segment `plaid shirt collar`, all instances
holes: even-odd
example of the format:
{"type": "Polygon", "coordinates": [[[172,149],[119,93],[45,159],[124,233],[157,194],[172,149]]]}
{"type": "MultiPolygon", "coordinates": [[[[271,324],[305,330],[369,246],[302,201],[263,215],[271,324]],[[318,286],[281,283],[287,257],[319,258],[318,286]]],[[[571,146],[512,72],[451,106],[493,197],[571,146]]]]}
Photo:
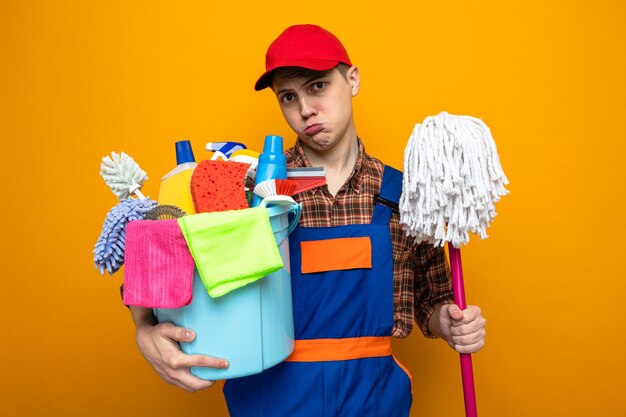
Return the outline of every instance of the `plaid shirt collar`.
{"type": "MultiPolygon", "coordinates": [[[[364,146],[360,138],[357,135],[358,151],[357,159],[356,161],[352,173],[346,182],[350,188],[359,194],[359,186],[365,160],[367,156],[365,152],[364,146]]],[[[300,139],[298,137],[293,149],[293,157],[292,161],[295,167],[313,167],[306,156],[300,139]]],[[[320,188],[316,188],[312,190],[314,195],[320,188]]]]}

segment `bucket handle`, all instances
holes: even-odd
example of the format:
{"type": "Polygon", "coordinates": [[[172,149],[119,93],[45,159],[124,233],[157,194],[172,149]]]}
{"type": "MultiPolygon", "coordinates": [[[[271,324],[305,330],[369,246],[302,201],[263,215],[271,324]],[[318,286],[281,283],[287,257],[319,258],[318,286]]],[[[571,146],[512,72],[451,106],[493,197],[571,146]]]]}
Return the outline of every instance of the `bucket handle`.
{"type": "Polygon", "coordinates": [[[291,234],[297,225],[301,215],[302,206],[289,196],[283,195],[277,195],[273,196],[270,196],[263,199],[259,206],[267,209],[270,217],[277,215],[288,213],[292,213],[294,214],[288,226],[288,234],[291,234]]]}

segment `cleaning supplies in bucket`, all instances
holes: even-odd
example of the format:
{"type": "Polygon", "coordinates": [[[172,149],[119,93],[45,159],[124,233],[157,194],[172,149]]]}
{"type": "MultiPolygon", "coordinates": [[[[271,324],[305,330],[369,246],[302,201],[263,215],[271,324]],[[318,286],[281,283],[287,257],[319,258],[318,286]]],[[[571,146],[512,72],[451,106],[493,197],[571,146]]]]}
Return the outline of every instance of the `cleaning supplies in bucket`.
{"type": "Polygon", "coordinates": [[[140,192],[140,188],[148,178],[146,172],[142,170],[133,158],[123,152],[119,154],[112,152],[111,156],[103,156],[100,170],[100,174],[111,190],[121,201],[109,211],[106,217],[99,237],[93,251],[95,265],[103,275],[106,269],[112,276],[124,263],[125,228],[128,222],[144,218],[149,210],[153,208],[156,204],[140,192]],[[131,197],[132,194],[138,195],[137,199],[131,197]]]}
{"type": "MultiPolygon", "coordinates": [[[[273,179],[287,179],[286,157],[283,153],[283,139],[281,136],[271,135],[267,135],[264,142],[263,152],[260,154],[257,169],[255,180],[255,186],[266,180],[273,179]]],[[[258,195],[254,195],[253,200],[253,207],[258,206],[261,202],[262,198],[258,195]]]]}
{"type": "MultiPolygon", "coordinates": [[[[294,345],[294,333],[289,255],[288,234],[298,223],[301,206],[295,203],[287,204],[281,205],[269,205],[267,209],[274,241],[284,262],[284,267],[258,280],[217,298],[213,298],[207,293],[197,269],[193,281],[193,301],[189,305],[175,309],[154,309],[158,322],[171,322],[194,330],[196,337],[192,342],[184,342],[179,345],[185,354],[204,354],[228,359],[230,366],[226,369],[220,369],[201,367],[192,367],[191,372],[197,377],[208,380],[218,380],[235,378],[259,373],[283,361],[292,353],[294,345]],[[289,213],[293,213],[289,220],[289,213]]],[[[234,261],[242,263],[240,259],[234,261]]]]}
{"type": "Polygon", "coordinates": [[[246,145],[242,143],[236,142],[226,141],[224,142],[210,142],[206,143],[206,150],[214,153],[212,154],[211,160],[221,159],[225,160],[229,160],[230,158],[235,152],[247,149],[246,145]]]}
{"type": "MultiPolygon", "coordinates": [[[[178,206],[182,204],[155,206],[155,202],[130,199],[133,203],[142,202],[147,206],[136,217],[137,221],[115,228],[122,239],[114,253],[124,252],[126,264],[124,300],[127,304],[152,307],[158,322],[168,321],[195,331],[196,337],[193,342],[180,344],[184,353],[229,358],[229,369],[192,368],[193,374],[206,379],[223,379],[254,374],[277,364],[289,356],[293,349],[294,332],[290,281],[288,235],[298,223],[301,206],[290,198],[278,200],[266,199],[262,207],[250,208],[245,200],[244,178],[250,171],[250,164],[231,161],[217,160],[202,162],[193,169],[188,190],[197,206],[193,208],[198,214],[187,215],[178,206]],[[149,211],[151,220],[143,220],[149,211]]],[[[148,176],[129,158],[114,155],[106,165],[107,177],[119,195],[138,194],[140,185],[148,176]]],[[[273,172],[286,172],[286,165],[279,166],[282,154],[282,144],[273,150],[280,155],[268,162],[274,163],[273,172]]],[[[262,170],[269,172],[267,164],[262,170]]]]}
{"type": "Polygon", "coordinates": [[[320,187],[326,184],[326,175],[324,167],[299,167],[297,168],[287,168],[287,178],[296,182],[297,186],[293,193],[293,195],[315,188],[320,187]]]}
{"type": "Polygon", "coordinates": [[[202,213],[231,210],[238,210],[248,208],[248,204],[246,198],[244,190],[244,184],[245,176],[249,168],[249,164],[219,160],[204,160],[198,165],[193,172],[191,179],[191,191],[195,209],[197,213],[202,213]]]}
{"type": "Polygon", "coordinates": [[[122,200],[110,210],[106,217],[102,227],[100,235],[94,248],[94,261],[101,274],[104,274],[105,270],[111,275],[119,270],[124,263],[125,255],[125,229],[127,224],[134,220],[140,220],[144,218],[150,210],[156,206],[156,202],[147,199],[143,200],[128,197],[122,200]]]}
{"type": "Polygon", "coordinates": [[[250,164],[250,166],[246,174],[244,182],[244,188],[249,206],[252,206],[253,196],[253,190],[255,186],[256,171],[258,165],[259,153],[255,151],[247,149],[234,151],[228,160],[231,162],[238,162],[250,164]]]}
{"type": "MultiPolygon", "coordinates": [[[[192,367],[191,372],[198,377],[209,380],[234,378],[258,373],[281,362],[293,352],[294,338],[288,235],[298,223],[301,206],[293,201],[282,200],[267,204],[268,207],[248,210],[265,210],[273,237],[273,246],[277,247],[283,266],[263,277],[216,298],[210,297],[205,286],[205,280],[199,275],[204,261],[196,260],[196,269],[193,281],[193,300],[191,304],[177,309],[155,309],[155,315],[160,322],[167,321],[193,329],[197,335],[193,342],[181,343],[181,349],[188,354],[206,354],[210,356],[228,358],[230,365],[227,369],[192,367]]],[[[282,151],[282,139],[280,145],[272,147],[278,158],[260,158],[258,168],[262,175],[276,176],[282,172],[286,178],[286,165],[282,151]],[[268,167],[268,162],[275,165],[268,167]]],[[[246,249],[238,246],[232,246],[236,251],[232,254],[215,255],[209,262],[246,264],[250,261],[249,257],[258,255],[255,248],[246,249]]],[[[182,225],[196,222],[192,215],[178,219],[182,225]]],[[[256,239],[246,239],[241,243],[259,245],[256,239]]],[[[230,240],[226,235],[211,244],[230,240]]],[[[231,215],[227,212],[211,213],[211,215],[231,215]]],[[[206,273],[210,275],[212,268],[207,268],[206,273]]],[[[235,162],[213,161],[226,164],[235,162]]],[[[234,187],[232,192],[238,192],[238,187],[234,187]]],[[[266,139],[266,147],[271,147],[266,139]]],[[[205,178],[210,178],[207,172],[205,178]]],[[[258,197],[259,205],[262,199],[258,197]]],[[[196,246],[191,241],[190,246],[196,246]]],[[[225,271],[231,274],[235,271],[225,271]]]]}
{"type": "Polygon", "coordinates": [[[287,179],[270,179],[260,182],[254,189],[254,193],[259,196],[264,198],[272,196],[279,195],[292,196],[294,193],[298,185],[296,181],[291,180],[287,179]]]}
{"type": "Polygon", "coordinates": [[[176,219],[168,220],[142,220],[130,222],[126,229],[126,261],[124,273],[124,304],[152,308],[156,307],[173,308],[184,306],[191,302],[192,290],[192,282],[194,271],[194,261],[176,219]]]}
{"type": "Polygon", "coordinates": [[[123,152],[120,154],[113,152],[111,156],[107,156],[102,158],[100,174],[116,196],[121,200],[135,194],[142,199],[146,199],[140,191],[142,185],[148,178],[146,172],[140,168],[133,158],[123,152]]]}
{"type": "Polygon", "coordinates": [[[161,180],[158,197],[158,205],[170,205],[178,207],[188,214],[194,214],[195,212],[190,190],[191,176],[197,166],[191,146],[190,141],[184,140],[175,143],[177,166],[161,178],[161,180]]]}

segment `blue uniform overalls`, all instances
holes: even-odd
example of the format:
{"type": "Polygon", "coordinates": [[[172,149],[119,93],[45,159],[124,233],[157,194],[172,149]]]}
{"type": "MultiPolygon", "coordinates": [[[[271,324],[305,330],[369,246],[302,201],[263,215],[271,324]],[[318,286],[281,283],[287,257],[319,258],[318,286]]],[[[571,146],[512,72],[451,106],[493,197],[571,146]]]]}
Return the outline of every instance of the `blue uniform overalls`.
{"type": "Polygon", "coordinates": [[[297,227],[290,236],[290,252],[295,334],[295,351],[286,361],[259,374],[227,381],[224,390],[231,417],[336,417],[385,417],[408,416],[412,400],[410,377],[391,355],[391,332],[393,324],[393,259],[389,224],[392,211],[388,202],[397,204],[401,192],[402,174],[393,168],[385,167],[379,199],[374,209],[371,223],[319,228],[297,227]]]}

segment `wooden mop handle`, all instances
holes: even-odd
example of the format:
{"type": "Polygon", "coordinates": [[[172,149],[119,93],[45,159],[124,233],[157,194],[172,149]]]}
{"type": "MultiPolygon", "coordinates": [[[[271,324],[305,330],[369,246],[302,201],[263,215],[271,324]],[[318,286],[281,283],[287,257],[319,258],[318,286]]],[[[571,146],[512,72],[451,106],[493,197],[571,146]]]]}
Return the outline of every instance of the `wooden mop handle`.
{"type": "MultiPolygon", "coordinates": [[[[477,417],[477,411],[473,373],[471,354],[465,354],[461,353],[460,358],[466,417],[477,417]]],[[[452,275],[452,281],[455,304],[464,311],[466,304],[462,269],[460,249],[456,248],[449,241],[448,246],[450,258],[450,264],[452,275]]]]}

